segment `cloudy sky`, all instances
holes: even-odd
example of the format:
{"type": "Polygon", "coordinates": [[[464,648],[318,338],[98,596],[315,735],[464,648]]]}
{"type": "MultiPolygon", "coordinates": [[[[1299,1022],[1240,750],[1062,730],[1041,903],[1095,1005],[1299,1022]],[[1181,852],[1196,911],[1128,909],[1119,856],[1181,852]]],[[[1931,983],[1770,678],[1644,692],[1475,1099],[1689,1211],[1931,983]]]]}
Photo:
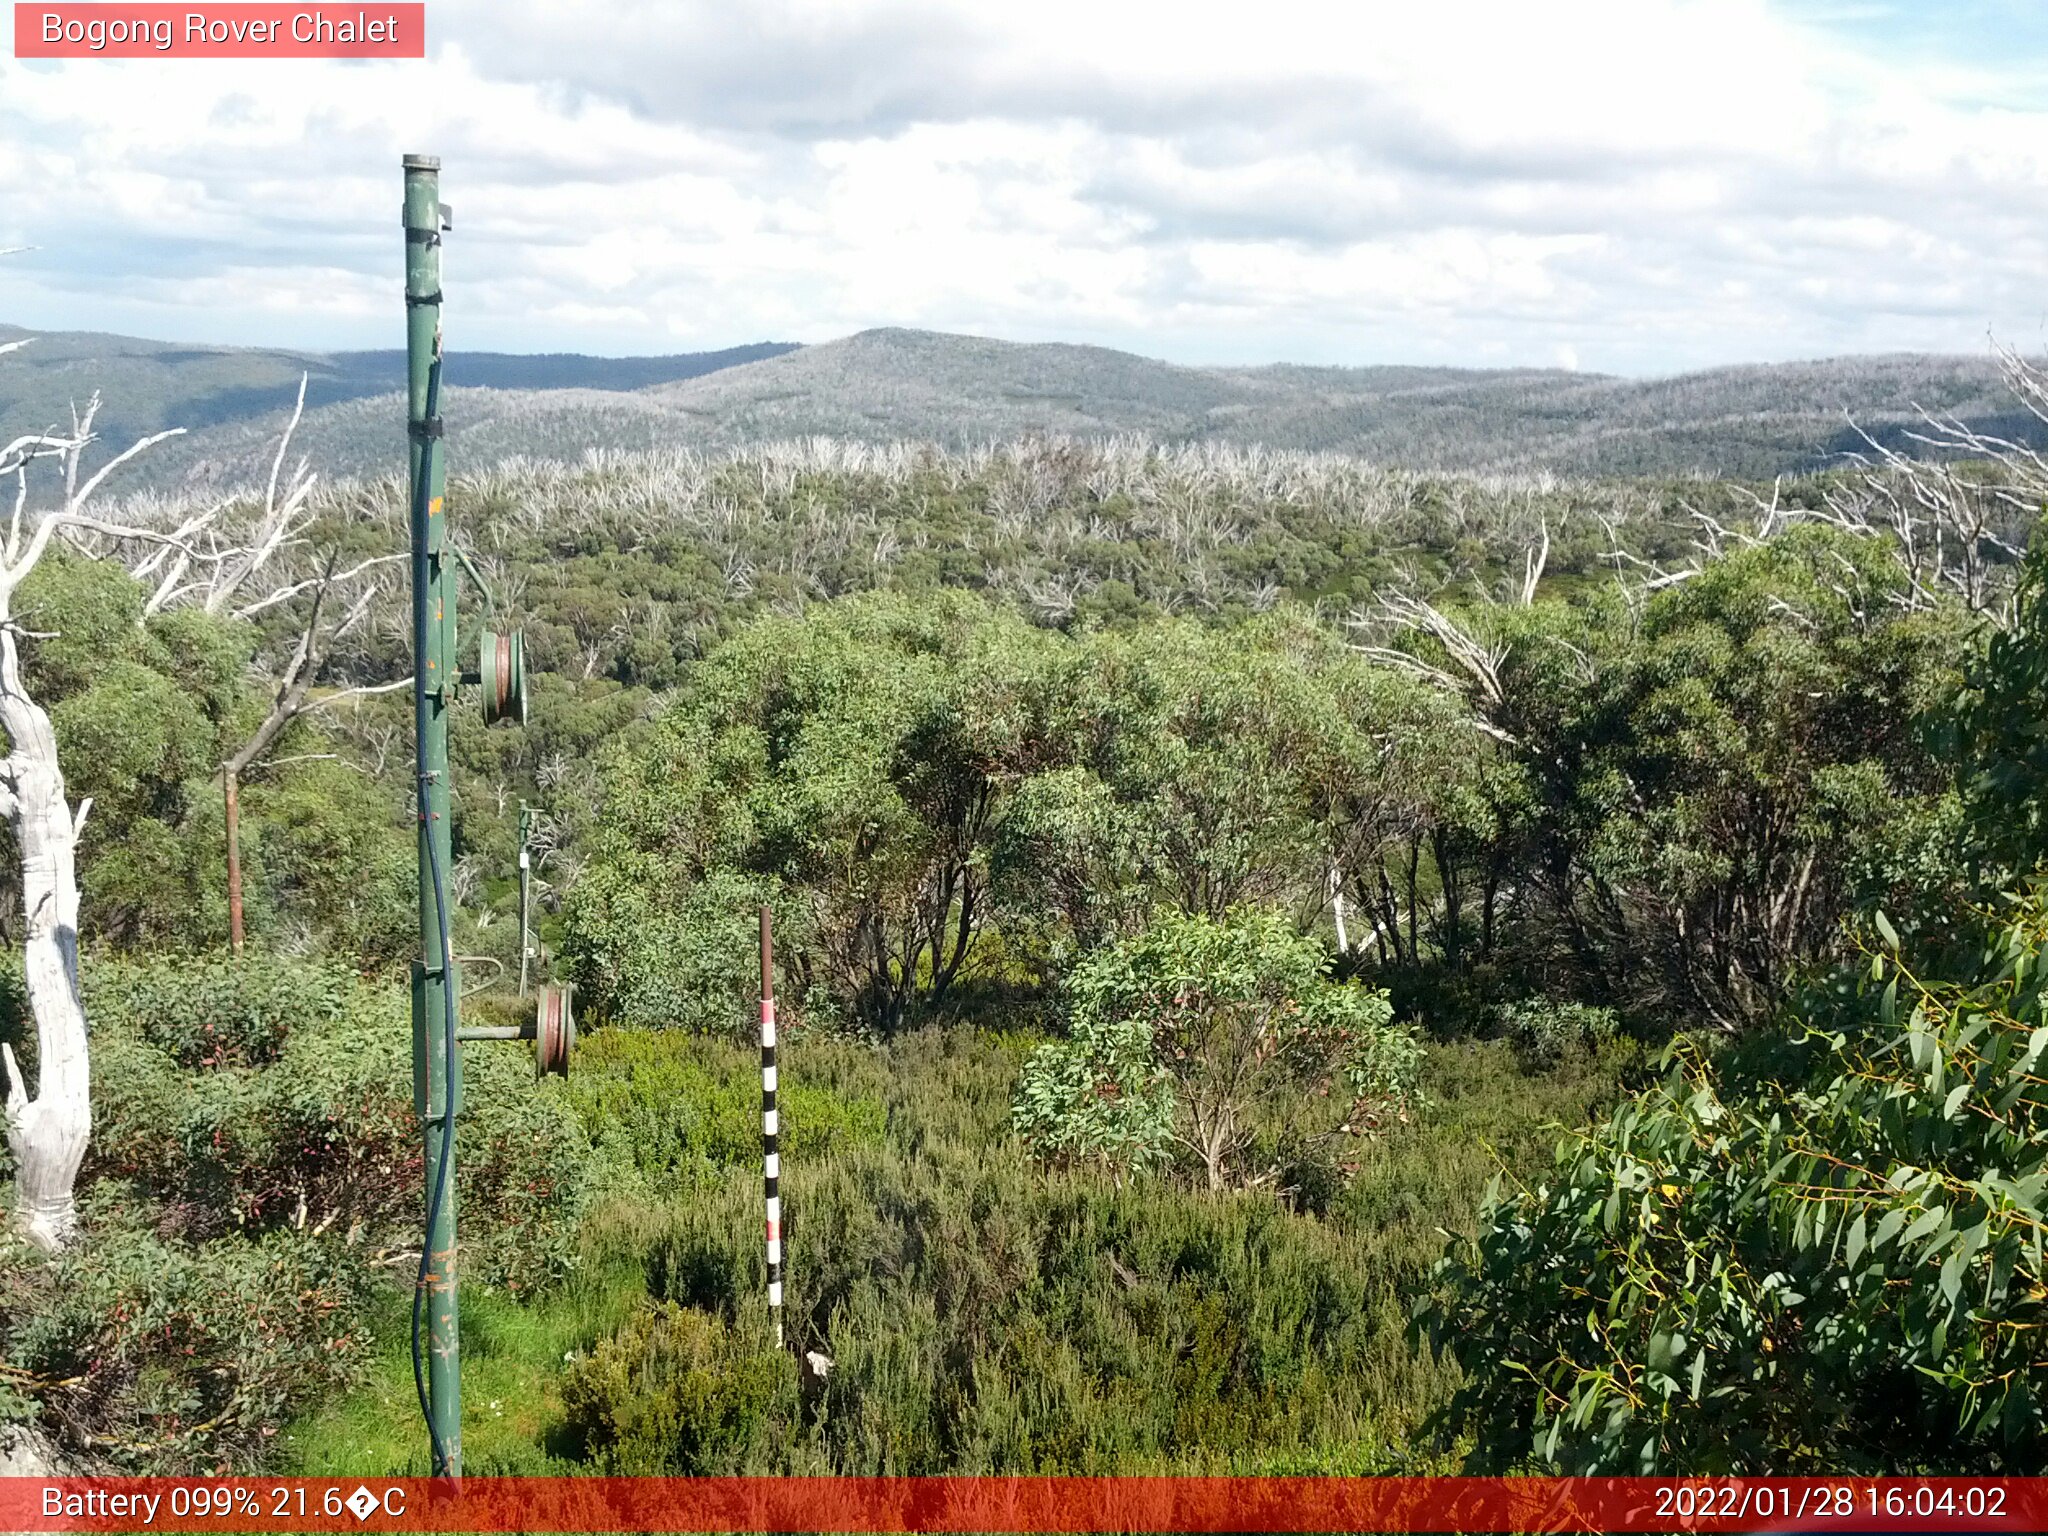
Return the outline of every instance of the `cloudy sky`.
{"type": "Polygon", "coordinates": [[[400,344],[399,154],[438,151],[457,223],[447,252],[450,344],[512,351],[667,352],[774,339],[815,342],[883,323],[1111,345],[1186,362],[1539,364],[1647,374],[1732,362],[1904,349],[1982,352],[1990,335],[2035,349],[2048,335],[2048,6],[2029,0],[1036,0],[430,0],[427,62],[0,61],[0,244],[38,247],[0,262],[0,321],[191,340],[336,349],[400,344]]]}

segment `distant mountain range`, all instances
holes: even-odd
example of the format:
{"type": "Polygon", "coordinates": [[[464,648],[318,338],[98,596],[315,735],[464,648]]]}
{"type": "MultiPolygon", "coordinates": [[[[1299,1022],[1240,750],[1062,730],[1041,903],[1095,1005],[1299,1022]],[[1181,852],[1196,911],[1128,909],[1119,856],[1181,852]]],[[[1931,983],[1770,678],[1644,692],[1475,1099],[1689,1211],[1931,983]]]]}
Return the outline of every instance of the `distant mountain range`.
{"type": "MultiPolygon", "coordinates": [[[[402,349],[319,354],[289,350],[192,346],[95,333],[43,333],[0,324],[0,344],[32,337],[30,344],[0,362],[0,429],[8,438],[52,424],[68,424],[71,404],[101,393],[100,430],[111,444],[170,427],[200,429],[251,423],[266,425],[291,407],[302,372],[307,378],[308,415],[348,401],[390,395],[406,387],[406,357],[402,349]]],[[[444,382],[446,387],[545,392],[586,389],[628,391],[668,384],[797,350],[794,344],[768,342],[716,351],[664,356],[609,358],[571,354],[449,353],[444,382]]]]}
{"type": "MultiPolygon", "coordinates": [[[[1917,405],[2038,442],[2037,423],[2015,407],[1991,358],[1902,354],[1725,368],[1648,381],[1558,370],[1361,367],[1188,368],[1099,347],[1014,342],[886,328],[807,348],[775,343],[663,358],[450,353],[444,409],[453,460],[474,466],[516,456],[575,459],[591,448],[722,447],[769,439],[822,435],[872,440],[916,438],[955,447],[1031,434],[1118,435],[1353,453],[1393,466],[1489,472],[1544,470],[1595,475],[1770,475],[1815,467],[1858,444],[1848,421],[1907,448],[1917,405]]],[[[111,445],[174,424],[190,430],[151,455],[139,483],[216,485],[248,478],[263,466],[304,371],[311,380],[298,446],[327,477],[389,473],[403,462],[402,352],[326,353],[174,346],[118,336],[47,334],[0,362],[0,439],[68,418],[69,402],[103,392],[102,430],[111,445]]],[[[0,326],[0,342],[29,334],[0,326]]]]}

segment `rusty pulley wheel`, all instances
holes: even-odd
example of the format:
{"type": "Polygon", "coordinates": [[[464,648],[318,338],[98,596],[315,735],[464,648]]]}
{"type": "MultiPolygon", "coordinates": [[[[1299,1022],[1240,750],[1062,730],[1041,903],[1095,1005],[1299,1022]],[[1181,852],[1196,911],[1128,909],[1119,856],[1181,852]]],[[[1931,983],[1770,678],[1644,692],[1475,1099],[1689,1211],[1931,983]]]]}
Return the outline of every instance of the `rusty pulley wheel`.
{"type": "Polygon", "coordinates": [[[568,984],[551,984],[542,986],[537,997],[538,1010],[535,1035],[537,1075],[567,1076],[575,1035],[571,988],[568,984]]]}
{"type": "Polygon", "coordinates": [[[498,632],[485,630],[480,638],[478,673],[481,688],[483,717],[487,726],[505,722],[524,724],[527,717],[527,704],[522,631],[498,632]]]}

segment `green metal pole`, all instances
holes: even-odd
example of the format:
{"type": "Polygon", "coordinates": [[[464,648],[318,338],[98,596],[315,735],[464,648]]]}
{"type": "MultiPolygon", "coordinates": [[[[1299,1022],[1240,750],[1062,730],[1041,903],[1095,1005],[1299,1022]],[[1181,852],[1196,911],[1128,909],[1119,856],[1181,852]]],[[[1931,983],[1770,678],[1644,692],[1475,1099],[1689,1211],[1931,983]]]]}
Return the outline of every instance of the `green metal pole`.
{"type": "Polygon", "coordinates": [[[414,594],[414,639],[419,828],[420,957],[413,970],[415,1102],[423,1129],[429,1220],[422,1263],[427,1410],[437,1475],[461,1475],[461,1417],[459,1363],[453,1132],[460,1105],[460,1061],[453,1035],[459,980],[444,943],[451,858],[448,716],[454,679],[454,578],[446,557],[445,470],[438,413],[443,209],[439,201],[439,160],[414,154],[403,161],[409,380],[408,418],[414,594]]]}

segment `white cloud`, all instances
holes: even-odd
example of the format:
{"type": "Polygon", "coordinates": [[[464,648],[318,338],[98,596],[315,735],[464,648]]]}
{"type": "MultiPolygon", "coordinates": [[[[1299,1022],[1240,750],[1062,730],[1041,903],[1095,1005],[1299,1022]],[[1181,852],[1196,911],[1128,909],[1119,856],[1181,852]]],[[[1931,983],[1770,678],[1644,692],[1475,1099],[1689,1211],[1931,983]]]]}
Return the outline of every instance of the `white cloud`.
{"type": "Polygon", "coordinates": [[[398,154],[438,150],[459,222],[448,249],[452,337],[480,347],[630,351],[825,337],[884,322],[1110,343],[1191,361],[1506,361],[1647,371],[1747,358],[1898,348],[1979,349],[1987,326],[2031,340],[2048,262],[2048,111],[2026,105],[2035,58],[1989,66],[1882,49],[1871,12],[1798,20],[1760,0],[1576,0],[1551,6],[1447,0],[1430,5],[1052,0],[1021,8],[962,0],[558,3],[433,0],[431,63],[86,62],[0,66],[0,246],[32,239],[43,251],[0,268],[0,318],[277,344],[392,345],[398,154]]]}

